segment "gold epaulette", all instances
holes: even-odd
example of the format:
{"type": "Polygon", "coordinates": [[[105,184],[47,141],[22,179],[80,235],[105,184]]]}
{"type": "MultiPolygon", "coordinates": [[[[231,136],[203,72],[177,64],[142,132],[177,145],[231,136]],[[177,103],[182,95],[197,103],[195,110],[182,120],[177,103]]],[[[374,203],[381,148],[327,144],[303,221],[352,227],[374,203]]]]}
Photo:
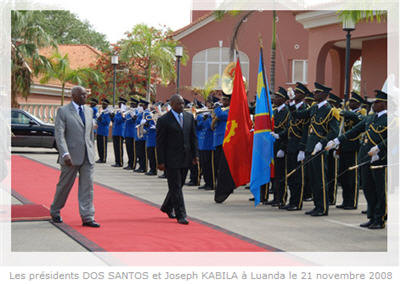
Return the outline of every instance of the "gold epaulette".
{"type": "Polygon", "coordinates": [[[363,108],[362,108],[357,112],[363,116],[366,116],[367,114],[367,110],[363,108]]]}
{"type": "Polygon", "coordinates": [[[341,109],[337,108],[332,108],[332,114],[339,122],[340,118],[340,115],[341,109]]]}

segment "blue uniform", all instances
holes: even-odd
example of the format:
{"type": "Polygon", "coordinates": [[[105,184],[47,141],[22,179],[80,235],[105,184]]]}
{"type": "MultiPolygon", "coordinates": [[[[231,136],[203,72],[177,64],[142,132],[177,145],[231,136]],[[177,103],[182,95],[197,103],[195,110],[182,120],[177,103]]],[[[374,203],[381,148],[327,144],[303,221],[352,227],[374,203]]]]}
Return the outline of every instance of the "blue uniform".
{"type": "Polygon", "coordinates": [[[132,117],[131,113],[128,113],[125,117],[125,126],[124,137],[127,138],[135,138],[136,134],[136,118],[134,117],[132,117]]]}
{"type": "MultiPolygon", "coordinates": [[[[94,107],[91,107],[93,111],[93,121],[95,122],[97,118],[98,109],[95,105],[94,107]]],[[[97,132],[96,128],[94,131],[95,135],[97,132]]]]}
{"type": "Polygon", "coordinates": [[[102,113],[99,117],[97,121],[98,128],[97,129],[97,134],[103,136],[108,136],[109,132],[109,127],[111,120],[110,114],[108,113],[102,113]]]}
{"type": "Polygon", "coordinates": [[[213,146],[216,147],[222,145],[223,143],[225,132],[226,125],[228,117],[229,109],[229,107],[224,110],[223,111],[221,107],[217,107],[214,111],[215,114],[218,119],[214,133],[213,146]]]}
{"type": "Polygon", "coordinates": [[[112,132],[112,136],[119,136],[123,137],[124,135],[125,122],[125,118],[123,117],[122,116],[121,112],[117,112],[113,118],[112,119],[113,123],[112,132]]]}
{"type": "Polygon", "coordinates": [[[156,126],[154,120],[152,120],[152,119],[148,121],[148,125],[147,123],[144,128],[146,132],[145,137],[146,143],[146,147],[155,147],[156,145],[156,126]]]}
{"type": "Polygon", "coordinates": [[[136,163],[137,159],[135,143],[134,141],[137,134],[136,133],[136,115],[137,111],[138,110],[134,109],[133,110],[127,113],[125,117],[125,133],[124,131],[125,142],[128,158],[128,165],[126,169],[133,169],[133,171],[136,167],[136,163]]]}
{"type": "Polygon", "coordinates": [[[215,150],[215,148],[213,145],[213,132],[211,129],[211,125],[212,119],[210,115],[205,121],[203,114],[199,114],[197,118],[197,124],[196,128],[198,137],[199,149],[200,150],[215,150]]]}
{"type": "Polygon", "coordinates": [[[106,163],[107,153],[107,141],[109,133],[109,127],[111,120],[110,114],[108,113],[101,113],[97,119],[97,126],[98,124],[97,133],[97,146],[99,157],[99,158],[98,162],[102,163],[106,163]]]}

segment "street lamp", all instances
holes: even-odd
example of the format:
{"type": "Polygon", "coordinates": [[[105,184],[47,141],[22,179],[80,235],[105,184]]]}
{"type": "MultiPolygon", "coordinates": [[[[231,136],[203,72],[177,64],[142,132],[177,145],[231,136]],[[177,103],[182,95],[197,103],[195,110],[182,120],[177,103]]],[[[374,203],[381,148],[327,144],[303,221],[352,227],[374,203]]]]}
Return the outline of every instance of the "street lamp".
{"type": "Polygon", "coordinates": [[[175,49],[175,55],[177,59],[177,90],[177,94],[179,94],[179,87],[180,71],[180,60],[183,55],[183,47],[181,46],[176,46],[175,49]]]}
{"type": "Polygon", "coordinates": [[[350,75],[349,65],[350,55],[350,49],[351,31],[355,30],[355,24],[351,18],[349,18],[343,20],[343,30],[347,32],[346,37],[346,45],[345,66],[345,95],[344,93],[345,102],[347,102],[349,97],[349,93],[350,75]]]}
{"type": "Polygon", "coordinates": [[[111,56],[111,63],[113,66],[114,71],[113,84],[113,108],[115,107],[115,103],[116,89],[116,68],[118,64],[118,56],[119,55],[115,54],[111,56]]]}

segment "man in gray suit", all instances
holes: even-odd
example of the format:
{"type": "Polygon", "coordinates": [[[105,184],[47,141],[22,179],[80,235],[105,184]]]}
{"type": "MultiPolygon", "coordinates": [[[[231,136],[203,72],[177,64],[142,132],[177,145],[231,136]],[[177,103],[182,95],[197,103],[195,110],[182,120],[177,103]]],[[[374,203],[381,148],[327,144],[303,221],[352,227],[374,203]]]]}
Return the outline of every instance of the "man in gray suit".
{"type": "Polygon", "coordinates": [[[79,182],[78,195],[80,215],[84,226],[93,227],[101,227],[94,219],[93,192],[94,152],[93,112],[91,108],[84,106],[87,94],[85,89],[80,86],[74,86],[71,92],[73,101],[69,104],[59,109],[57,113],[55,125],[55,137],[59,153],[58,162],[61,166],[61,172],[57,186],[53,202],[50,209],[53,223],[63,223],[62,219],[60,215],[60,211],[65,204],[78,172],[79,172],[79,182]]]}

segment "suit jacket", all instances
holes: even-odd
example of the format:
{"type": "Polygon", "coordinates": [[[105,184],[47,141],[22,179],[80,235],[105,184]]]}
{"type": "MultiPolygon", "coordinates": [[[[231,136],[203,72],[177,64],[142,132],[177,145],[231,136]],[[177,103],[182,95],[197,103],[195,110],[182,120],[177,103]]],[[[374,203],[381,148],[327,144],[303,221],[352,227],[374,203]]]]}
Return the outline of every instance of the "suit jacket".
{"type": "Polygon", "coordinates": [[[93,164],[95,159],[94,142],[93,119],[93,112],[90,107],[84,106],[83,107],[85,118],[85,126],[83,123],[74,106],[71,101],[71,103],[59,109],[58,110],[55,123],[55,137],[59,153],[58,163],[64,166],[64,161],[63,156],[65,153],[69,153],[73,165],[83,165],[86,150],[89,163],[93,164]]]}
{"type": "Polygon", "coordinates": [[[189,113],[183,111],[183,129],[179,124],[171,111],[160,117],[157,121],[156,134],[156,141],[158,164],[164,164],[168,168],[186,168],[190,167],[192,159],[198,156],[198,144],[195,129],[195,122],[193,116],[189,113]]]}

